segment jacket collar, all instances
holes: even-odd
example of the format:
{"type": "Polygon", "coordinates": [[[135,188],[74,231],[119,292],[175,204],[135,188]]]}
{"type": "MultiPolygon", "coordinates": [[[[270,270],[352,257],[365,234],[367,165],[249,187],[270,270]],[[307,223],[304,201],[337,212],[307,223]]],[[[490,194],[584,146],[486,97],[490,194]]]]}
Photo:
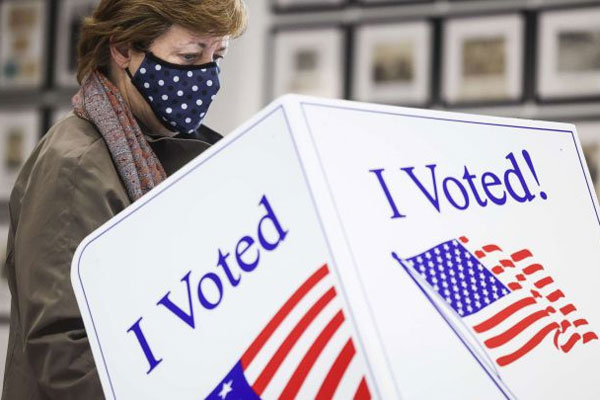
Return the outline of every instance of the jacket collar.
{"type": "Polygon", "coordinates": [[[192,134],[179,134],[175,136],[175,138],[190,139],[200,140],[213,145],[215,144],[224,137],[218,133],[205,125],[201,125],[197,131],[192,134]]]}
{"type": "Polygon", "coordinates": [[[212,129],[204,125],[201,125],[200,128],[191,134],[182,134],[180,133],[174,136],[167,136],[155,135],[151,133],[149,129],[138,120],[139,126],[149,142],[152,143],[159,141],[176,139],[179,140],[197,140],[202,141],[210,145],[216,144],[223,136],[212,129]]]}
{"type": "Polygon", "coordinates": [[[158,137],[154,137],[146,135],[147,140],[163,166],[168,176],[172,174],[220,140],[222,136],[213,130],[202,125],[199,130],[194,134],[181,134],[171,137],[164,136],[158,137]]]}

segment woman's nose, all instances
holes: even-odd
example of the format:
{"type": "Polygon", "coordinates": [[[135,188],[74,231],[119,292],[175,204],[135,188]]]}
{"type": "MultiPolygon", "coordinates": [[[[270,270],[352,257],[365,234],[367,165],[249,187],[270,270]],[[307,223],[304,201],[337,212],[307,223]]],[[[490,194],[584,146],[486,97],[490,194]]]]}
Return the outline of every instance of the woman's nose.
{"type": "Polygon", "coordinates": [[[204,51],[202,55],[198,62],[200,65],[209,63],[214,61],[215,54],[214,51],[204,51]]]}

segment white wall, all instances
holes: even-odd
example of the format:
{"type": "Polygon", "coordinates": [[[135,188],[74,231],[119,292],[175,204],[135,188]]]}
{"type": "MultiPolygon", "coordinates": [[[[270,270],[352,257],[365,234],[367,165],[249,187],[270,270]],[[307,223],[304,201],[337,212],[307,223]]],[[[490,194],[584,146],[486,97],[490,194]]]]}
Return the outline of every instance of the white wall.
{"type": "Polygon", "coordinates": [[[222,134],[227,134],[251,117],[264,106],[264,87],[265,69],[267,64],[266,55],[267,38],[271,22],[268,0],[246,0],[250,14],[250,20],[248,29],[242,37],[232,42],[229,53],[222,64],[223,70],[221,77],[222,88],[207,114],[206,125],[216,130],[222,134]]]}

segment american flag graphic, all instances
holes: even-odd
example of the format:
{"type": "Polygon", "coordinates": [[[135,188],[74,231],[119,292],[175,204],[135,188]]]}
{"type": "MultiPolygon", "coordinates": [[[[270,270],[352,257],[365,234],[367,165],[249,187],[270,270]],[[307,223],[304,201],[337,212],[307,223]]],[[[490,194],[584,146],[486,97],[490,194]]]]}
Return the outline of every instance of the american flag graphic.
{"type": "Polygon", "coordinates": [[[280,308],[244,353],[234,367],[221,381],[207,399],[225,400],[254,399],[348,399],[367,400],[372,398],[365,377],[365,364],[362,358],[357,357],[357,351],[334,287],[329,276],[330,272],[327,265],[323,265],[304,282],[280,308]]]}
{"type": "Polygon", "coordinates": [[[493,360],[493,368],[510,366],[526,356],[545,341],[551,342],[554,349],[562,353],[567,353],[592,341],[598,340],[598,336],[590,327],[588,322],[560,288],[543,265],[537,262],[531,250],[524,249],[508,254],[495,244],[476,246],[466,236],[440,244],[414,257],[403,259],[393,254],[424,292],[440,300],[451,313],[469,329],[474,338],[478,340],[487,358],[493,360]]]}

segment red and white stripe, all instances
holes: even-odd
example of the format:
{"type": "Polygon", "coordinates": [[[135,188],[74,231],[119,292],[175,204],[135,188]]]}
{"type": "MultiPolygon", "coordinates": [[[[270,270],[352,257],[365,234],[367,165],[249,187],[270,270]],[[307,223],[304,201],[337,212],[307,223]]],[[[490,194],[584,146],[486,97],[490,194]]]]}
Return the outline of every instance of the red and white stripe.
{"type": "Polygon", "coordinates": [[[510,294],[490,305],[480,312],[466,319],[473,328],[486,348],[492,353],[498,365],[505,366],[513,363],[533,350],[545,340],[551,341],[557,350],[568,353],[577,345],[582,345],[599,338],[590,328],[587,320],[583,318],[575,306],[570,302],[542,264],[538,263],[530,250],[525,249],[509,254],[505,253],[499,245],[489,244],[477,247],[465,237],[460,237],[460,242],[506,286],[511,290],[510,294]]]}
{"type": "Polygon", "coordinates": [[[358,356],[354,341],[335,288],[329,276],[329,266],[324,265],[306,280],[278,311],[242,356],[241,361],[245,376],[255,392],[262,398],[285,399],[301,398],[322,399],[370,399],[371,397],[364,375],[366,367],[362,358],[358,356]]]}

